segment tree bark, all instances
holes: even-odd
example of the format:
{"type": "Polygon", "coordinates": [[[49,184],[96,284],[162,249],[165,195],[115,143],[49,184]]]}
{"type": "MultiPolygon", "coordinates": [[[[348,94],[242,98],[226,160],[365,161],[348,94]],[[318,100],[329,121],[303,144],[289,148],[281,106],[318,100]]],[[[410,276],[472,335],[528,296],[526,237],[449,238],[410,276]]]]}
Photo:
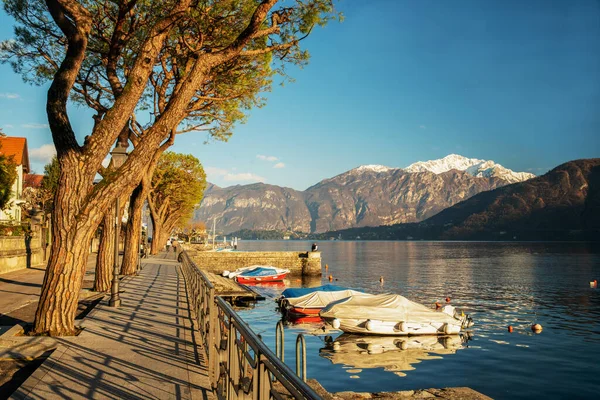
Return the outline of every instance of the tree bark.
{"type": "Polygon", "coordinates": [[[52,234],[53,238],[50,256],[41,291],[40,299],[36,313],[34,325],[34,333],[54,336],[71,335],[75,333],[74,323],[80,291],[85,273],[90,243],[103,216],[102,207],[94,207],[83,217],[79,216],[79,211],[84,203],[96,203],[96,199],[86,199],[87,180],[85,171],[78,167],[78,158],[71,153],[64,156],[63,161],[65,167],[61,173],[55,199],[55,206],[52,216],[52,234]],[[65,172],[68,168],[69,174],[65,172]]]}
{"type": "Polygon", "coordinates": [[[154,212],[150,212],[153,229],[153,238],[151,248],[151,254],[154,255],[158,254],[165,244],[167,240],[163,240],[162,225],[158,217],[157,219],[154,212]]]}
{"type": "Polygon", "coordinates": [[[103,228],[101,233],[99,246],[96,263],[95,273],[94,290],[100,292],[105,292],[109,290],[111,285],[114,263],[114,237],[115,231],[114,227],[115,209],[114,204],[106,213],[103,220],[103,228]]]}
{"type": "Polygon", "coordinates": [[[143,206],[149,190],[142,180],[138,186],[132,193],[129,205],[129,217],[125,229],[124,250],[120,273],[123,275],[135,275],[137,268],[141,238],[141,230],[142,212],[143,206]]]}

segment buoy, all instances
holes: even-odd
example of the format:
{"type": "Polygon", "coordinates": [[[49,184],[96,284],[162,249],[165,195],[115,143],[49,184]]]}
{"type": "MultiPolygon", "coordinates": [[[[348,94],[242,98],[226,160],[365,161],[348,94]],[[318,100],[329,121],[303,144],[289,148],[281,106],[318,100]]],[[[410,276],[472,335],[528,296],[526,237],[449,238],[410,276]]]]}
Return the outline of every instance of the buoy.
{"type": "Polygon", "coordinates": [[[368,319],[365,325],[365,326],[368,331],[372,331],[375,327],[375,325],[373,321],[369,320],[368,319]]]}
{"type": "Polygon", "coordinates": [[[513,327],[512,326],[508,326],[508,332],[511,333],[513,332],[513,327]]]}
{"type": "Polygon", "coordinates": [[[532,331],[534,331],[536,333],[540,333],[542,330],[543,329],[541,324],[536,323],[531,326],[532,331]]]}
{"type": "Polygon", "coordinates": [[[328,264],[325,264],[325,270],[328,270],[328,264]]]}
{"type": "Polygon", "coordinates": [[[445,301],[447,302],[445,303],[450,303],[451,299],[450,297],[446,297],[445,301]]]}
{"type": "Polygon", "coordinates": [[[437,301],[435,303],[436,309],[437,309],[441,308],[441,304],[437,301]]]}
{"type": "Polygon", "coordinates": [[[339,319],[335,318],[334,320],[333,318],[332,324],[331,324],[334,329],[339,329],[340,325],[340,323],[339,319]]]}
{"type": "Polygon", "coordinates": [[[329,275],[328,279],[330,280],[328,281],[333,281],[333,279],[332,275],[329,275]]]}
{"type": "Polygon", "coordinates": [[[401,332],[406,332],[407,330],[407,326],[406,322],[403,321],[398,324],[398,330],[401,332]]]}
{"type": "Polygon", "coordinates": [[[380,276],[380,280],[379,278],[380,283],[384,283],[384,279],[383,276],[380,276]]]}
{"type": "Polygon", "coordinates": [[[444,333],[447,335],[452,334],[453,332],[453,330],[449,323],[445,323],[443,329],[444,333]]]}

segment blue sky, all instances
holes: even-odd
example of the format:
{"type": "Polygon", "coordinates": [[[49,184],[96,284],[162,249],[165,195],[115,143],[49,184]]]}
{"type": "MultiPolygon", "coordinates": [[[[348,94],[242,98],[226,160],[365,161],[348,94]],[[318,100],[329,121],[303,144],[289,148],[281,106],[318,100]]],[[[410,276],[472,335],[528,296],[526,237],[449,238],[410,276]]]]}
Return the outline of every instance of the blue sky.
{"type": "MultiPolygon", "coordinates": [[[[204,144],[206,137],[204,133],[189,133],[178,137],[172,150],[193,154],[201,160],[211,181],[221,186],[249,183],[258,180],[302,190],[319,181],[363,164],[380,164],[392,167],[404,167],[416,161],[440,158],[451,153],[492,160],[514,170],[541,174],[566,160],[600,157],[600,3],[595,0],[462,1],[426,0],[342,0],[337,6],[345,15],[345,20],[314,31],[304,44],[312,56],[308,67],[289,71],[296,81],[283,87],[276,86],[268,96],[267,107],[251,111],[247,124],[238,126],[229,142],[204,144]]],[[[46,88],[27,85],[5,64],[0,69],[0,126],[9,136],[27,136],[35,170],[41,172],[47,156],[52,150],[50,133],[46,126],[45,105],[46,88]]],[[[90,115],[85,109],[72,107],[71,118],[80,138],[91,129],[90,115]]],[[[12,20],[2,11],[0,15],[0,40],[12,38],[12,20]]]]}

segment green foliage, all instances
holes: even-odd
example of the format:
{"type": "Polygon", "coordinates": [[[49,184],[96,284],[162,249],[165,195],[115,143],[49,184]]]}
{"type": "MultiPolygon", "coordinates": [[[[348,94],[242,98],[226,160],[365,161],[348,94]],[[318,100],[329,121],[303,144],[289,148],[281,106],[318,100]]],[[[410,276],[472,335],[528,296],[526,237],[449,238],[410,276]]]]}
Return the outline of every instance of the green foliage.
{"type": "Polygon", "coordinates": [[[54,156],[50,163],[46,164],[44,168],[44,176],[41,185],[42,196],[44,197],[44,211],[48,213],[53,210],[53,199],[59,184],[60,168],[58,160],[56,156],[54,156]]]}
{"type": "Polygon", "coordinates": [[[162,221],[169,219],[187,220],[193,212],[194,208],[200,204],[206,185],[206,176],[203,168],[198,159],[191,155],[182,154],[171,152],[165,152],[159,160],[152,179],[150,198],[157,208],[163,208],[165,214],[162,221]]]}
{"type": "MultiPolygon", "coordinates": [[[[300,47],[301,41],[317,26],[322,26],[331,20],[341,20],[341,14],[335,12],[333,0],[282,0],[272,8],[258,29],[261,34],[255,33],[236,57],[227,57],[212,66],[198,87],[178,130],[207,132],[207,140],[227,140],[231,135],[235,124],[245,122],[247,110],[264,105],[263,93],[270,91],[274,75],[280,74],[284,81],[290,80],[285,69],[286,63],[303,67],[309,60],[309,53],[300,47]]],[[[178,93],[197,60],[227,51],[235,45],[261,3],[255,0],[197,0],[172,24],[151,78],[136,110],[152,112],[154,118],[140,128],[148,129],[168,107],[171,98],[178,93]]],[[[174,7],[177,2],[173,0],[141,0],[129,2],[117,2],[110,0],[80,0],[80,4],[90,12],[93,22],[86,54],[71,96],[73,101],[96,110],[99,116],[112,106],[117,95],[110,81],[107,64],[111,57],[111,49],[119,48],[115,66],[114,78],[123,86],[128,82],[128,75],[140,53],[142,45],[153,29],[174,7]],[[122,35],[113,35],[118,26],[122,29],[122,35]],[[120,15],[127,15],[118,25],[120,15]]],[[[0,43],[0,62],[7,63],[28,82],[41,85],[52,79],[66,53],[67,40],[48,12],[45,0],[4,0],[4,10],[17,21],[13,39],[0,43]]]]}
{"type": "MultiPolygon", "coordinates": [[[[0,146],[0,209],[5,209],[9,204],[10,200],[12,196],[12,187],[17,177],[16,166],[12,156],[7,156],[1,152],[1,143],[0,146]]],[[[0,136],[5,136],[1,131],[0,132],[0,136]]]]}
{"type": "Polygon", "coordinates": [[[0,236],[20,236],[31,237],[31,230],[29,225],[24,225],[4,224],[0,224],[0,236]]]}

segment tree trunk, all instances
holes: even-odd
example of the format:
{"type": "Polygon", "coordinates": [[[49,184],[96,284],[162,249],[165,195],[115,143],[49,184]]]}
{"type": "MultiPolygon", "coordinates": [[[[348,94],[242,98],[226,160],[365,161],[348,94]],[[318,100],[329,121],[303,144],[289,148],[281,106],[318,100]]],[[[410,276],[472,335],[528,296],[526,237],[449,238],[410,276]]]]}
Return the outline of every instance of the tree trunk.
{"type": "Polygon", "coordinates": [[[142,181],[132,193],[129,206],[129,217],[126,225],[125,232],[123,260],[121,266],[121,275],[134,275],[137,270],[138,260],[140,248],[141,235],[142,210],[147,194],[146,186],[142,181]]]}
{"type": "Polygon", "coordinates": [[[163,241],[162,225],[158,218],[155,218],[153,213],[151,213],[151,219],[153,227],[153,238],[151,248],[151,254],[154,255],[158,254],[165,244],[166,240],[163,241]]]}
{"type": "Polygon", "coordinates": [[[90,244],[102,216],[99,212],[88,215],[86,219],[82,219],[75,221],[69,217],[69,199],[64,198],[64,192],[69,190],[59,187],[52,219],[53,227],[53,238],[49,260],[42,286],[40,298],[34,321],[34,333],[55,336],[72,335],[76,333],[74,324],[80,291],[85,273],[90,244]]]}
{"type": "Polygon", "coordinates": [[[106,213],[103,220],[103,227],[100,239],[95,271],[94,291],[105,292],[110,289],[113,274],[114,262],[114,242],[115,228],[114,230],[115,209],[114,204],[106,213]]]}

